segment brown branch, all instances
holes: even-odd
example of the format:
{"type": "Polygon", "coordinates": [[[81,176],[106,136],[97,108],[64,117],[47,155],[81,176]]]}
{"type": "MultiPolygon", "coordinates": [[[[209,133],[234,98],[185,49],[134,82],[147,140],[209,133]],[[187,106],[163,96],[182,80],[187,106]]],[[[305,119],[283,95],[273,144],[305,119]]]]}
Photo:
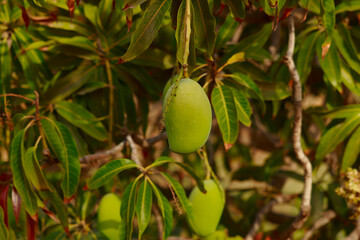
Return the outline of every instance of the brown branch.
{"type": "Polygon", "coordinates": [[[336,213],[332,210],[328,210],[328,211],[322,213],[321,217],[316,220],[314,224],[309,231],[307,231],[302,239],[303,240],[307,240],[311,239],[315,232],[315,231],[329,223],[330,221],[336,217],[336,213]]]}
{"type": "Polygon", "coordinates": [[[131,136],[135,143],[144,148],[147,148],[153,145],[158,142],[166,139],[167,137],[167,133],[165,132],[161,132],[160,134],[154,137],[146,139],[142,138],[135,134],[132,134],[131,136]]]}
{"type": "Polygon", "coordinates": [[[0,97],[9,96],[13,97],[17,97],[31,102],[33,104],[34,104],[37,102],[35,101],[34,100],[24,96],[16,94],[8,93],[6,94],[1,94],[0,97]]]}
{"type": "Polygon", "coordinates": [[[254,222],[250,230],[247,235],[246,234],[245,240],[253,240],[260,227],[261,223],[266,215],[272,208],[275,205],[283,203],[288,201],[293,198],[294,198],[294,195],[279,195],[263,206],[257,214],[254,222]]]}
{"type": "Polygon", "coordinates": [[[358,218],[356,226],[354,230],[345,238],[343,239],[346,240],[355,240],[360,239],[360,218],[358,218]]]}
{"type": "Polygon", "coordinates": [[[293,133],[292,138],[294,151],[297,159],[299,160],[302,165],[304,169],[304,189],[302,197],[302,201],[300,211],[298,215],[294,221],[290,226],[286,232],[285,238],[289,238],[292,234],[294,232],[302,227],[304,223],[307,219],[310,213],[311,207],[310,202],[311,198],[312,182],[312,167],[311,163],[309,159],[305,154],[302,148],[301,143],[302,110],[302,88],[299,75],[293,60],[293,56],[295,44],[295,30],[293,17],[291,14],[288,19],[289,35],[288,46],[288,50],[286,54],[283,59],[288,68],[293,80],[293,90],[294,112],[294,118],[293,133]]]}
{"type": "Polygon", "coordinates": [[[131,136],[132,135],[127,135],[127,137],[126,138],[130,145],[131,151],[131,158],[137,165],[142,166],[140,159],[138,150],[136,145],[131,136]]]}
{"type": "Polygon", "coordinates": [[[125,141],[123,141],[119,143],[119,144],[112,148],[108,150],[88,155],[86,155],[80,158],[80,162],[83,163],[92,163],[99,160],[112,157],[117,155],[118,153],[122,151],[125,145],[125,141]]]}

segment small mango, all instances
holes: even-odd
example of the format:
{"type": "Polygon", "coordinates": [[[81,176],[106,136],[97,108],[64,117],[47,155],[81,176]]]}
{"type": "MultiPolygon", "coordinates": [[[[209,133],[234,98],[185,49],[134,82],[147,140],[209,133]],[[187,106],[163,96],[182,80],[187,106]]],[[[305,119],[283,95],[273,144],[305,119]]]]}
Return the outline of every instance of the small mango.
{"type": "Polygon", "coordinates": [[[119,232],[121,219],[120,212],[121,201],[120,199],[116,194],[112,193],[109,193],[102,197],[98,209],[98,228],[101,232],[104,235],[110,240],[118,240],[119,238],[119,232]]]}

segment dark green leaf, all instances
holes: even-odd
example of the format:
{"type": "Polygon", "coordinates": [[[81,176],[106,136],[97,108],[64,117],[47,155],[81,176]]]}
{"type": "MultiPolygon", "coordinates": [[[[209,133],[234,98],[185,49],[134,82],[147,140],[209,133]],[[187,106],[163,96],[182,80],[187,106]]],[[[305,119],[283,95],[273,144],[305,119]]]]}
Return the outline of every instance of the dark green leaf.
{"type": "Polygon", "coordinates": [[[0,65],[1,69],[0,74],[0,94],[6,93],[5,92],[6,88],[10,85],[10,80],[12,68],[10,52],[8,47],[6,38],[4,38],[0,40],[0,65]]]}
{"type": "Polygon", "coordinates": [[[13,176],[13,181],[16,188],[21,198],[26,210],[30,215],[34,216],[37,212],[37,198],[30,185],[26,177],[24,169],[22,165],[22,161],[25,157],[24,140],[25,130],[23,129],[17,133],[11,144],[10,157],[10,164],[13,176]]]}
{"type": "Polygon", "coordinates": [[[171,232],[173,224],[173,210],[170,203],[169,202],[155,185],[152,181],[150,181],[153,191],[157,199],[160,210],[162,216],[163,228],[163,239],[167,239],[171,232]]]}
{"type": "Polygon", "coordinates": [[[37,157],[36,152],[36,148],[34,147],[29,147],[26,152],[26,156],[23,160],[23,165],[26,170],[25,172],[27,177],[34,187],[38,190],[47,190],[50,188],[46,179],[40,167],[37,157]]]}
{"type": "Polygon", "coordinates": [[[124,0],[124,3],[125,7],[123,8],[134,8],[139,5],[145,2],[146,1],[148,0],[124,0]]]}
{"type": "Polygon", "coordinates": [[[290,96],[291,94],[291,92],[288,86],[283,83],[285,82],[257,82],[257,86],[258,86],[261,92],[263,99],[267,101],[282,100],[290,96]]]}
{"type": "Polygon", "coordinates": [[[119,160],[114,160],[104,165],[99,169],[96,172],[89,181],[87,186],[91,189],[93,189],[98,188],[106,183],[106,182],[117,174],[127,169],[133,168],[137,167],[136,163],[131,160],[127,159],[117,159],[119,160]]]}
{"type": "Polygon", "coordinates": [[[335,5],[334,0],[321,0],[322,6],[324,10],[323,21],[329,38],[330,36],[331,38],[335,25],[335,5]]]}
{"type": "Polygon", "coordinates": [[[142,235],[146,229],[149,223],[151,215],[152,197],[152,192],[151,187],[147,179],[148,178],[146,178],[139,187],[137,200],[136,207],[136,212],[138,220],[139,228],[139,235],[138,239],[141,239],[142,235]]]}
{"type": "Polygon", "coordinates": [[[132,233],[133,229],[133,220],[135,213],[136,196],[137,194],[136,190],[137,188],[139,178],[137,178],[128,185],[125,190],[122,198],[122,202],[120,212],[121,217],[120,230],[120,240],[131,240],[132,233]]]}
{"type": "Polygon", "coordinates": [[[8,240],[9,238],[9,233],[4,221],[4,212],[1,206],[0,209],[0,239],[8,240]]]}
{"type": "Polygon", "coordinates": [[[239,23],[234,20],[233,18],[227,17],[217,33],[215,45],[215,49],[217,49],[217,50],[225,46],[227,42],[231,39],[239,24],[239,23]]]}
{"type": "Polygon", "coordinates": [[[345,152],[344,153],[342,162],[341,167],[341,171],[344,172],[355,163],[360,152],[360,128],[358,127],[354,132],[350,138],[346,146],[345,152]]]}
{"type": "Polygon", "coordinates": [[[233,0],[223,0],[221,1],[225,3],[224,4],[228,5],[229,8],[234,19],[235,19],[238,21],[245,19],[245,4],[243,1],[233,0]]]}
{"type": "Polygon", "coordinates": [[[137,28],[132,36],[130,45],[126,53],[122,56],[120,61],[126,62],[132,60],[146,50],[150,45],[154,39],[157,33],[161,26],[163,18],[170,6],[171,2],[170,0],[154,0],[151,4],[146,10],[137,28]]]}
{"type": "Polygon", "coordinates": [[[319,145],[318,145],[315,158],[316,158],[316,161],[315,166],[319,165],[319,164],[327,154],[334,150],[337,145],[344,141],[344,140],[360,123],[360,116],[356,114],[356,116],[349,118],[346,119],[345,122],[339,124],[326,131],[321,138],[319,145]]]}
{"type": "Polygon", "coordinates": [[[55,106],[56,111],[69,122],[75,126],[80,128],[86,133],[92,137],[100,141],[106,141],[108,136],[107,131],[104,126],[100,121],[95,118],[95,116],[86,109],[80,105],[73,102],[61,101],[63,102],[56,103],[55,106]]]}
{"type": "Polygon", "coordinates": [[[215,17],[211,14],[207,0],[192,0],[193,7],[194,11],[194,22],[196,37],[197,47],[200,49],[205,51],[207,58],[212,59],[213,49],[214,51],[215,37],[215,17]]]}
{"type": "Polygon", "coordinates": [[[202,192],[206,192],[203,182],[201,179],[193,169],[189,166],[180,162],[178,162],[169,157],[163,156],[154,161],[153,164],[152,164],[145,168],[147,169],[154,168],[162,165],[168,163],[172,163],[176,164],[182,168],[196,181],[197,185],[202,192]]]}
{"type": "Polygon", "coordinates": [[[296,63],[296,66],[302,82],[304,83],[307,79],[308,75],[310,74],[311,68],[311,63],[315,53],[315,48],[317,40],[320,35],[320,31],[318,31],[311,34],[301,43],[296,63]]]}
{"type": "Polygon", "coordinates": [[[349,65],[353,70],[360,74],[360,59],[358,55],[357,54],[356,48],[353,42],[350,34],[348,30],[343,24],[339,24],[337,29],[334,30],[333,34],[333,38],[338,49],[343,57],[349,65]]]}
{"type": "Polygon", "coordinates": [[[234,101],[232,92],[229,87],[225,86],[218,85],[217,87],[213,89],[211,96],[211,100],[215,113],[218,123],[220,129],[222,134],[224,143],[228,150],[236,140],[238,135],[239,129],[239,124],[238,126],[236,107],[234,101]],[[229,147],[227,147],[227,144],[230,144],[229,147]]]}
{"type": "Polygon", "coordinates": [[[80,163],[76,145],[68,129],[62,123],[53,121],[49,119],[43,119],[40,121],[44,132],[45,136],[50,148],[54,153],[56,157],[61,163],[64,174],[61,186],[63,190],[65,197],[70,197],[76,192],[79,181],[80,175],[80,163]]]}
{"type": "Polygon", "coordinates": [[[327,78],[330,82],[332,86],[339,90],[341,90],[341,82],[340,73],[341,75],[340,67],[339,56],[334,45],[335,44],[331,44],[329,50],[323,60],[322,57],[322,45],[325,39],[324,35],[322,35],[318,40],[316,47],[316,51],[319,63],[325,74],[327,78]]]}
{"type": "Polygon", "coordinates": [[[82,63],[78,68],[67,75],[57,80],[56,83],[45,92],[44,97],[49,103],[53,103],[58,102],[68,97],[82,86],[88,81],[93,78],[95,72],[96,66],[89,66],[88,63],[82,63]]]}
{"type": "Polygon", "coordinates": [[[96,53],[96,48],[92,42],[86,37],[80,36],[68,37],[64,37],[52,36],[54,37],[49,37],[49,38],[54,40],[60,44],[73,46],[75,47],[82,48],[91,52],[96,53]]]}

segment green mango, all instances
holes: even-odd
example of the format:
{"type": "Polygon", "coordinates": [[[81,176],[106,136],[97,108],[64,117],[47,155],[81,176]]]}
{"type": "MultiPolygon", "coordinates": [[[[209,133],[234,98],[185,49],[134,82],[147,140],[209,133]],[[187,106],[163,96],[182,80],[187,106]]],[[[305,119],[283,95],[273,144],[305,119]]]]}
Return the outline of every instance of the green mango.
{"type": "Polygon", "coordinates": [[[121,201],[120,199],[116,194],[112,193],[108,193],[101,199],[98,210],[98,228],[102,234],[106,236],[109,240],[118,240],[119,238],[119,232],[121,219],[120,212],[121,201]]]}
{"type": "Polygon", "coordinates": [[[197,82],[187,78],[180,80],[175,90],[175,94],[168,104],[168,100],[171,95],[174,84],[169,88],[165,96],[163,107],[163,111],[165,111],[165,117],[164,121],[167,133],[170,149],[174,152],[184,154],[193,152],[202,147],[207,140],[211,130],[212,116],[211,106],[208,98],[204,90],[197,82]]]}
{"type": "Polygon", "coordinates": [[[225,202],[222,193],[222,191],[216,183],[212,180],[205,180],[204,185],[206,190],[206,194],[202,193],[197,186],[193,189],[189,197],[189,201],[191,202],[194,216],[192,227],[196,234],[202,237],[206,237],[215,232],[221,217],[224,207],[225,202]]]}

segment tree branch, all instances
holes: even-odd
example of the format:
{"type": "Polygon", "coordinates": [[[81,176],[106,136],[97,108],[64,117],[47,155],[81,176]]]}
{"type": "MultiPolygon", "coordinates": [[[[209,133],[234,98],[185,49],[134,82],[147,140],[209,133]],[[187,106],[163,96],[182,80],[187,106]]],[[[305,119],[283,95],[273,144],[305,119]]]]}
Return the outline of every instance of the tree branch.
{"type": "Polygon", "coordinates": [[[257,214],[254,222],[250,230],[247,235],[246,234],[245,240],[253,240],[260,227],[261,223],[266,215],[272,208],[275,205],[283,203],[288,201],[295,197],[292,195],[279,195],[263,206],[257,214]]]}
{"type": "Polygon", "coordinates": [[[303,240],[307,240],[311,239],[314,234],[316,230],[324,226],[329,223],[332,219],[336,217],[336,213],[332,210],[328,210],[328,211],[322,213],[322,216],[318,219],[316,220],[314,224],[309,231],[307,231],[302,239],[303,240]]]}
{"type": "Polygon", "coordinates": [[[312,182],[312,166],[310,161],[303,151],[301,144],[301,137],[302,115],[302,89],[299,75],[293,60],[293,56],[295,44],[295,33],[294,20],[292,14],[288,18],[289,35],[288,46],[287,54],[284,56],[283,61],[287,66],[292,77],[293,83],[293,90],[294,112],[294,120],[293,133],[292,138],[294,151],[297,159],[299,160],[302,165],[304,169],[304,189],[302,197],[302,201],[300,211],[298,215],[294,221],[290,226],[287,231],[285,235],[286,238],[289,238],[296,230],[301,228],[308,217],[310,213],[311,207],[310,202],[311,198],[312,182]]]}

